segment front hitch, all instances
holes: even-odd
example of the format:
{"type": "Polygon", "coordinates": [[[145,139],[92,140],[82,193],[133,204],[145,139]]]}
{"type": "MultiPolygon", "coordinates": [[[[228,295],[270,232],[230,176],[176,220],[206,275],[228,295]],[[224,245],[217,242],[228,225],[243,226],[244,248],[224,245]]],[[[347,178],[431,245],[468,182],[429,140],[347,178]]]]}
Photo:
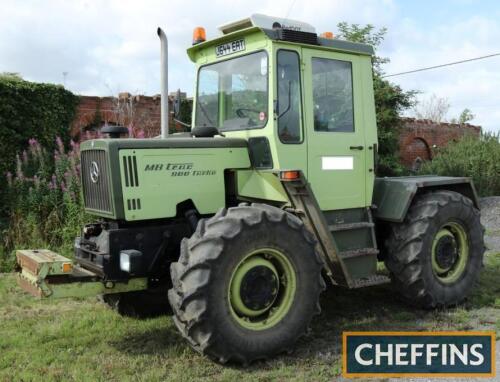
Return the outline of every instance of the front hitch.
{"type": "Polygon", "coordinates": [[[118,293],[131,291],[146,290],[148,285],[147,278],[134,278],[124,282],[115,282],[103,279],[96,274],[75,264],[72,260],[46,249],[36,250],[17,250],[16,255],[17,264],[20,270],[17,275],[18,285],[25,291],[36,297],[43,299],[51,298],[82,297],[96,296],[102,294],[118,293]]]}

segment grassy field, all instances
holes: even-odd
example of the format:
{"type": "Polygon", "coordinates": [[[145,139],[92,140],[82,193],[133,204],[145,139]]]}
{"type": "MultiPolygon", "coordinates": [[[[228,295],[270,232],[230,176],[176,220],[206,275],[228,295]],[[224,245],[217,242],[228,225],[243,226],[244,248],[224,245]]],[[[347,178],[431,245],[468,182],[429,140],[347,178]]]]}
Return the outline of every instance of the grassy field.
{"type": "Polygon", "coordinates": [[[0,381],[72,381],[113,381],[136,380],[141,381],[170,380],[174,381],[197,380],[239,381],[334,380],[340,373],[340,337],[343,330],[448,330],[493,329],[500,334],[500,254],[488,254],[479,285],[470,299],[462,306],[448,310],[429,311],[415,310],[398,301],[389,285],[353,291],[330,288],[322,297],[323,314],[315,319],[310,333],[301,339],[294,353],[265,362],[257,363],[246,369],[230,366],[222,367],[193,352],[177,332],[170,317],[140,320],[121,317],[94,299],[49,301],[37,301],[21,292],[15,285],[12,275],[0,274],[0,381]]]}

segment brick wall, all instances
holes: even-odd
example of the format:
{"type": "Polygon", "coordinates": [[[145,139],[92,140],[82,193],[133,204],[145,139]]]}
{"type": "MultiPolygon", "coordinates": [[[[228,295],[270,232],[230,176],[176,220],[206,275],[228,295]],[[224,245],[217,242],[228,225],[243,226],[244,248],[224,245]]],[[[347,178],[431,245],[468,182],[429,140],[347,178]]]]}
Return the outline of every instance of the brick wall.
{"type": "Polygon", "coordinates": [[[456,141],[467,134],[479,137],[481,131],[481,127],[468,124],[436,123],[429,120],[419,120],[412,118],[405,118],[399,140],[401,162],[408,167],[413,167],[421,160],[425,160],[432,159],[437,148],[442,147],[452,141],[456,141]]]}
{"type": "MultiPolygon", "coordinates": [[[[77,114],[71,128],[71,134],[74,139],[85,138],[85,134],[94,134],[105,124],[111,124],[127,126],[132,130],[133,136],[153,137],[160,134],[160,95],[152,96],[132,95],[128,93],[120,93],[118,97],[100,97],[82,96],[77,110],[77,114]]],[[[482,128],[468,124],[435,123],[429,120],[419,120],[405,117],[399,141],[401,161],[406,167],[413,167],[418,161],[432,159],[437,148],[445,146],[449,142],[459,139],[466,134],[471,134],[478,137],[482,128]]],[[[172,118],[169,125],[179,132],[184,130],[179,124],[173,125],[172,118]]],[[[169,109],[172,110],[173,104],[173,97],[169,96],[169,109]]]]}
{"type": "MultiPolygon", "coordinates": [[[[161,119],[160,95],[151,96],[135,95],[128,93],[120,93],[118,97],[103,97],[81,96],[76,115],[71,127],[71,135],[75,140],[85,139],[86,135],[95,135],[103,125],[107,124],[127,126],[132,132],[132,135],[136,137],[151,137],[159,135],[161,119]]],[[[170,126],[174,126],[176,130],[183,131],[180,125],[173,125],[173,120],[171,119],[170,126]]],[[[169,97],[169,110],[173,110],[173,97],[169,97]]]]}

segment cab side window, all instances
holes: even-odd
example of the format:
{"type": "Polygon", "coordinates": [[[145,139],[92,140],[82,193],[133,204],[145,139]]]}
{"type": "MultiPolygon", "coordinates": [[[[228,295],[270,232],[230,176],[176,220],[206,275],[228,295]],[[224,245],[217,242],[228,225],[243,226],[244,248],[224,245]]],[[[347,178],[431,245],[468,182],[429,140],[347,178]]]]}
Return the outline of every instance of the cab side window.
{"type": "Polygon", "coordinates": [[[314,127],[315,131],[335,132],[354,132],[354,119],[353,96],[352,73],[352,62],[320,58],[312,58],[312,65],[313,98],[314,116],[314,127]]]}
{"type": "Polygon", "coordinates": [[[283,143],[299,143],[302,141],[301,118],[301,96],[300,73],[300,65],[299,56],[296,51],[279,50],[277,54],[277,76],[278,98],[277,110],[278,116],[278,136],[283,143]]]}

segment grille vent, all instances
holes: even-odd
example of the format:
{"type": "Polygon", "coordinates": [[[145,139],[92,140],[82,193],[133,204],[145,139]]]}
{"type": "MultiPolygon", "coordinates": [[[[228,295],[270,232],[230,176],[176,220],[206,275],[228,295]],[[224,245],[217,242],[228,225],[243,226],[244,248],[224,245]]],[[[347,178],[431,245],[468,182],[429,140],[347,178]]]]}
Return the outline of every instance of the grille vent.
{"type": "Polygon", "coordinates": [[[131,156],[124,156],[122,160],[123,160],[123,167],[125,178],[125,187],[138,187],[139,185],[136,155],[131,156]]]}
{"type": "Polygon", "coordinates": [[[278,29],[278,39],[280,40],[307,44],[314,45],[318,45],[318,39],[317,34],[309,32],[299,31],[288,29],[278,29]]]}
{"type": "Polygon", "coordinates": [[[132,210],[141,210],[141,199],[139,198],[134,198],[130,199],[127,199],[127,207],[129,211],[132,210]]]}

